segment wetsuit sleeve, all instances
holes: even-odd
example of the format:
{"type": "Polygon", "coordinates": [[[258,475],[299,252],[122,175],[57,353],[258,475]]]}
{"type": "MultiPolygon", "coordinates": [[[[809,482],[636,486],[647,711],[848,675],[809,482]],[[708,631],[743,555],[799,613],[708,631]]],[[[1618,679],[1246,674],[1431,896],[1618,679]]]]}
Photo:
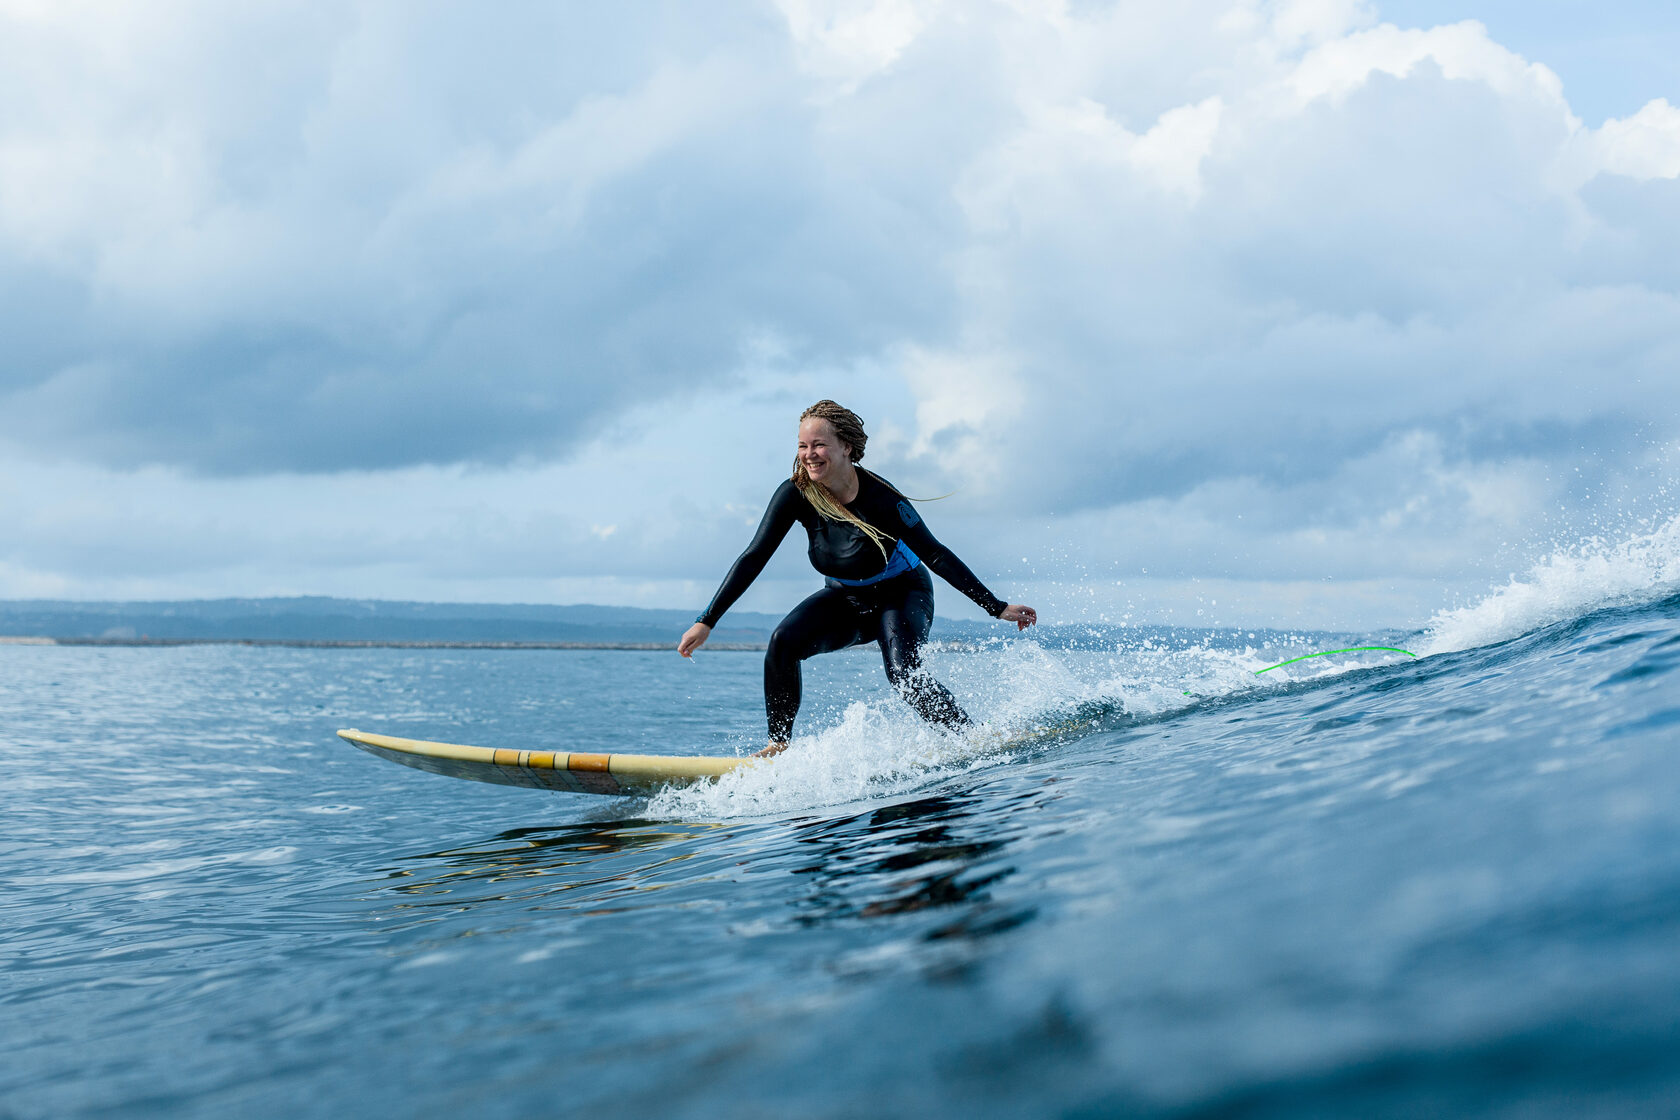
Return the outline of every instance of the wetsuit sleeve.
{"type": "Polygon", "coordinates": [[[902,526],[899,536],[919,558],[944,580],[971,600],[990,616],[996,618],[1008,604],[994,595],[956,555],[935,539],[909,501],[901,498],[897,503],[898,519],[902,526]]]}
{"type": "Polygon", "coordinates": [[[746,549],[732,566],[709,605],[696,621],[713,628],[722,616],[748,588],[761,572],[797,519],[795,502],[804,500],[790,480],[782,484],[772,497],[756,533],[746,549]]]}

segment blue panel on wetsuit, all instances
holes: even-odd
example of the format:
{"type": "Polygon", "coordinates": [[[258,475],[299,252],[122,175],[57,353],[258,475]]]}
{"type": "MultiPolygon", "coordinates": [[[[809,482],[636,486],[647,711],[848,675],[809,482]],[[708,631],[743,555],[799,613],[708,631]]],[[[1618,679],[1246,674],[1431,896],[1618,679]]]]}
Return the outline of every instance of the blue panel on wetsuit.
{"type": "Polygon", "coordinates": [[[835,582],[843,585],[861,587],[875,584],[913,569],[921,563],[916,554],[900,539],[883,571],[874,576],[860,580],[854,580],[835,577],[828,577],[835,582]]]}
{"type": "Polygon", "coordinates": [[[906,527],[913,527],[920,523],[920,518],[907,499],[899,501],[897,509],[906,527]]]}

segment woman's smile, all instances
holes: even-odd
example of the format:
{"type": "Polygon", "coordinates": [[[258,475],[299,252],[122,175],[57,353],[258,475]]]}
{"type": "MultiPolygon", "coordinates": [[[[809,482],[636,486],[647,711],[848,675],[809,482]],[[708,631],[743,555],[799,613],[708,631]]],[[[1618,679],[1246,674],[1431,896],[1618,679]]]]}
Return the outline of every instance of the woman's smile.
{"type": "Polygon", "coordinates": [[[845,449],[836,436],[831,425],[827,421],[816,418],[808,418],[801,423],[799,433],[798,456],[808,475],[812,480],[827,485],[830,475],[834,473],[835,463],[833,456],[844,453],[845,449]]]}

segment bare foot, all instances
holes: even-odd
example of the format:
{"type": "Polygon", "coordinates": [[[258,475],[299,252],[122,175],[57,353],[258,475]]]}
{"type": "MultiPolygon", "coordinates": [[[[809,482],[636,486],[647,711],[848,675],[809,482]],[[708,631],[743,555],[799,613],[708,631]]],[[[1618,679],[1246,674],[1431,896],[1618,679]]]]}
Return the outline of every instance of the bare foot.
{"type": "Polygon", "coordinates": [[[789,743],[784,741],[781,742],[771,741],[767,747],[753,755],[754,758],[771,758],[776,756],[788,749],[789,743]]]}

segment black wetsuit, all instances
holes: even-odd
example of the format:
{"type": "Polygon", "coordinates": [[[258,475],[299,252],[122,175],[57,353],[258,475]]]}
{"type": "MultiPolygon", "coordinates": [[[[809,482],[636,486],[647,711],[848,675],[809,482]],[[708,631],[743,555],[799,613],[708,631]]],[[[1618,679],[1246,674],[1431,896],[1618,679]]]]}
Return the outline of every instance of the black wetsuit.
{"type": "Polygon", "coordinates": [[[807,529],[811,564],[826,578],[826,586],[793,609],[773,632],[765,658],[765,694],[770,740],[787,742],[801,701],[800,662],[814,655],[872,641],[879,642],[889,682],[926,720],[948,726],[962,726],[968,719],[949,692],[921,668],[919,648],[928,636],[935,610],[929,567],[995,618],[1007,605],[990,592],[966,565],[932,536],[908,500],[882,479],[859,468],[859,495],[845,508],[886,536],[885,554],[854,524],[823,518],[789,479],[776,490],[753,540],[728,573],[710,605],[696,620],[713,627],[758,575],[796,521],[807,529]]]}

